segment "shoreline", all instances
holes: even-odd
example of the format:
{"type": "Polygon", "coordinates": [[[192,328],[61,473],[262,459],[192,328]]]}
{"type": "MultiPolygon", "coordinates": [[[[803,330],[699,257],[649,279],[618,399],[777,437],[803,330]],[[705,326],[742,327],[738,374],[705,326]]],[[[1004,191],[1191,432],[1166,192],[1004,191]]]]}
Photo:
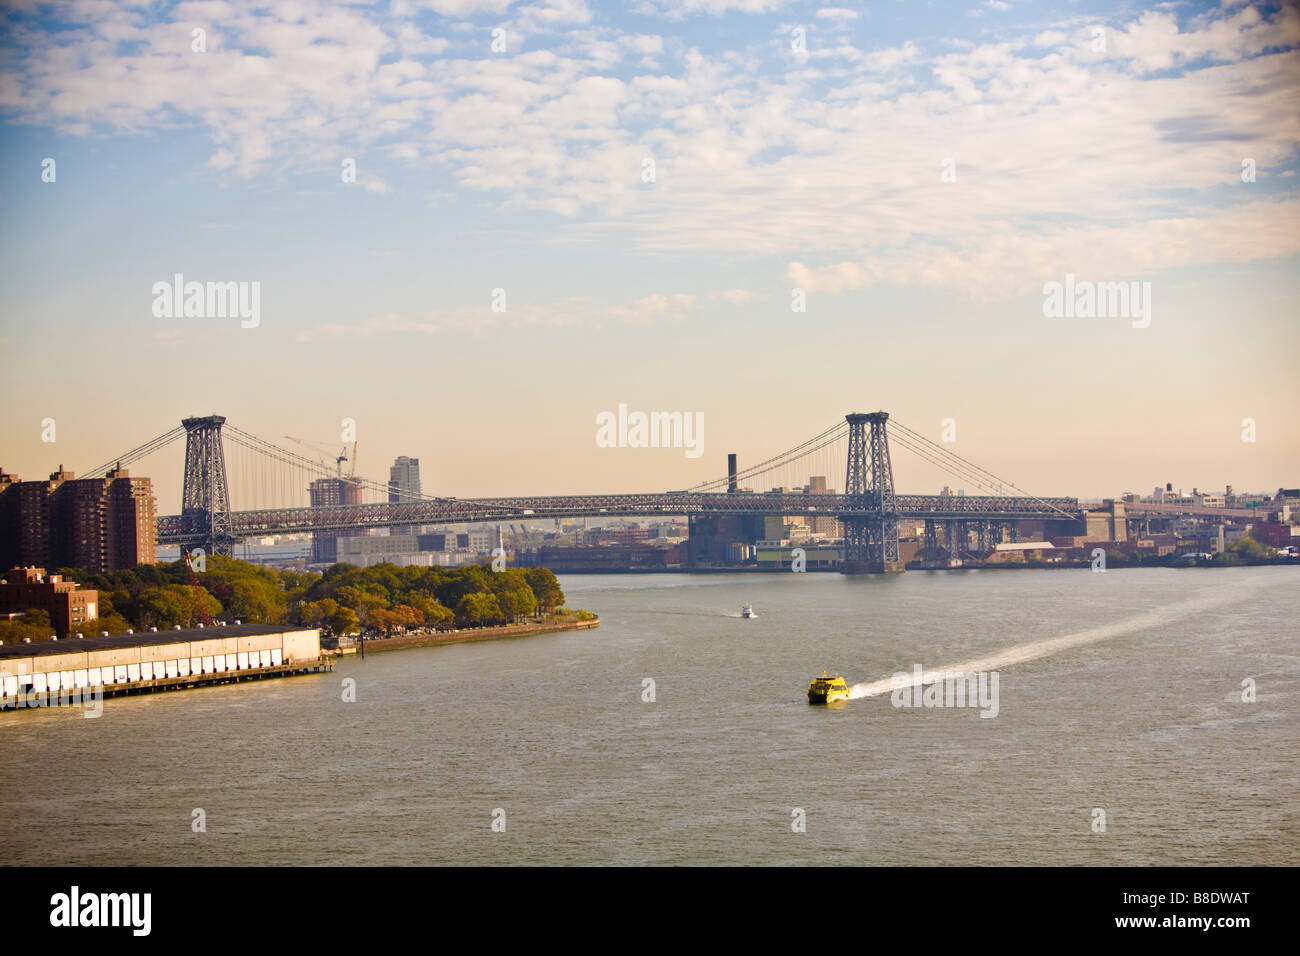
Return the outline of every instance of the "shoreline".
{"type": "Polygon", "coordinates": [[[539,622],[427,634],[404,635],[395,637],[370,639],[356,644],[357,656],[361,657],[366,652],[387,651],[400,649],[503,639],[564,631],[591,629],[599,626],[599,616],[585,621],[559,621],[539,622]]]}
{"type": "MultiPolygon", "coordinates": [[[[730,574],[742,573],[763,574],[792,574],[788,564],[777,567],[751,567],[654,568],[550,569],[556,576],[563,575],[730,574]]],[[[1090,562],[1041,564],[1030,564],[1018,562],[980,564],[970,563],[954,567],[948,566],[931,567],[907,566],[905,572],[964,571],[979,570],[1090,570],[1090,562]]],[[[1185,569],[1197,569],[1201,568],[1220,569],[1254,567],[1300,567],[1300,561],[1271,561],[1243,562],[1235,564],[1215,564],[1211,562],[1188,562],[1116,563],[1109,566],[1107,570],[1154,568],[1185,569]]],[[[802,573],[817,574],[839,574],[842,570],[836,568],[808,568],[802,573]]]]}

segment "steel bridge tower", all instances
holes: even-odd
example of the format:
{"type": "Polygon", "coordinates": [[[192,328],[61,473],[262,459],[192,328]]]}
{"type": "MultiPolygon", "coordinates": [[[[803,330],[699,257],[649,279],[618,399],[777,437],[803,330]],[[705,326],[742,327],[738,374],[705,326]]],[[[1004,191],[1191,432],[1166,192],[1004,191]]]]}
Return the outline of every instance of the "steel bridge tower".
{"type": "Polygon", "coordinates": [[[233,545],[231,511],[221,429],[226,420],[223,416],[213,416],[183,419],[182,424],[186,430],[186,454],[182,506],[182,515],[188,527],[208,554],[231,554],[233,545]]]}
{"type": "Polygon", "coordinates": [[[844,552],[841,573],[891,573],[905,570],[899,558],[898,520],[892,469],[886,433],[887,412],[853,413],[846,416],[849,427],[849,438],[845,493],[852,501],[856,511],[839,515],[844,531],[844,552]]]}

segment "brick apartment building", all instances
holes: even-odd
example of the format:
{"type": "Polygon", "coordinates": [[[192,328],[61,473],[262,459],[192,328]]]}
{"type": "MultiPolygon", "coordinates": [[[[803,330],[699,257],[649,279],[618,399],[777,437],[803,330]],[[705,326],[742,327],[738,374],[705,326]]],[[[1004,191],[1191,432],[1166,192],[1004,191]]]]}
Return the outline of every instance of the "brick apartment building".
{"type": "Polygon", "coordinates": [[[6,573],[4,583],[0,585],[0,615],[8,615],[35,610],[45,610],[49,615],[53,629],[61,637],[68,637],[98,617],[98,591],[93,589],[82,589],[74,582],[66,582],[58,575],[46,575],[44,569],[33,567],[16,567],[6,573]]]}
{"type": "Polygon", "coordinates": [[[73,567],[92,573],[108,572],[156,562],[156,502],[149,478],[131,477],[125,469],[115,468],[102,478],[80,479],[60,468],[45,481],[19,481],[15,476],[0,474],[0,567],[73,567]]]}

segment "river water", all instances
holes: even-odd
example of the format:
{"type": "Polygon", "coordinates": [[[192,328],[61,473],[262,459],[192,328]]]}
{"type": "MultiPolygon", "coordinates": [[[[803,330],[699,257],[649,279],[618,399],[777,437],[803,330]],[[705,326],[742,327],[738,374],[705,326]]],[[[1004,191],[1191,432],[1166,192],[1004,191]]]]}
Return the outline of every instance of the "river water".
{"type": "Polygon", "coordinates": [[[911,572],[886,578],[830,574],[569,576],[561,579],[570,604],[602,615],[598,630],[377,654],[342,662],[335,673],[106,701],[98,720],[72,710],[0,714],[0,850],[5,864],[1165,864],[1300,864],[1300,669],[1294,568],[1262,568],[911,572]],[[998,673],[996,707],[894,707],[894,694],[872,683],[918,664],[929,670],[958,664],[998,673]],[[843,675],[861,697],[827,707],[809,707],[805,688],[824,666],[843,675]],[[356,702],[342,700],[347,678],[355,679],[356,702]],[[193,832],[196,809],[202,809],[206,832],[193,832]],[[739,618],[745,600],[760,616],[739,618]],[[1257,700],[1241,700],[1249,678],[1257,700]]]}

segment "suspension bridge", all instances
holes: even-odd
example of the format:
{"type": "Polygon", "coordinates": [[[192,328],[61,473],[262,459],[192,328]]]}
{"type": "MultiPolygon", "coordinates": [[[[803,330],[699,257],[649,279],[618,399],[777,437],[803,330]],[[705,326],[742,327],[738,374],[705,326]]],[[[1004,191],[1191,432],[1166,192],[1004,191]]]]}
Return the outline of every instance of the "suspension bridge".
{"type": "Polygon", "coordinates": [[[729,516],[796,516],[837,518],[845,536],[842,570],[851,573],[899,571],[899,520],[924,520],[927,549],[934,550],[941,536],[955,555],[971,540],[983,547],[1022,521],[1062,522],[1060,529],[1074,526],[1082,516],[1077,498],[1034,496],[880,412],[851,414],[816,436],[757,464],[683,490],[648,493],[470,498],[407,495],[393,502],[388,483],[335,473],[324,459],[317,461],[235,427],[218,414],[184,419],[181,425],[83,474],[95,478],[116,467],[125,467],[185,439],[185,464],[181,514],[157,517],[157,543],[228,555],[236,541],[274,534],[348,532],[379,527],[399,531],[418,525],[584,517],[686,516],[694,521],[729,516]],[[895,492],[891,443],[982,494],[914,495],[895,492]],[[791,491],[811,474],[845,474],[843,492],[791,491]],[[308,488],[322,479],[333,479],[344,491],[342,503],[312,504],[308,488]],[[751,487],[766,484],[774,490],[756,491],[751,487]],[[234,500],[249,503],[236,510],[234,500]],[[232,492],[231,475],[239,479],[232,492]]]}

